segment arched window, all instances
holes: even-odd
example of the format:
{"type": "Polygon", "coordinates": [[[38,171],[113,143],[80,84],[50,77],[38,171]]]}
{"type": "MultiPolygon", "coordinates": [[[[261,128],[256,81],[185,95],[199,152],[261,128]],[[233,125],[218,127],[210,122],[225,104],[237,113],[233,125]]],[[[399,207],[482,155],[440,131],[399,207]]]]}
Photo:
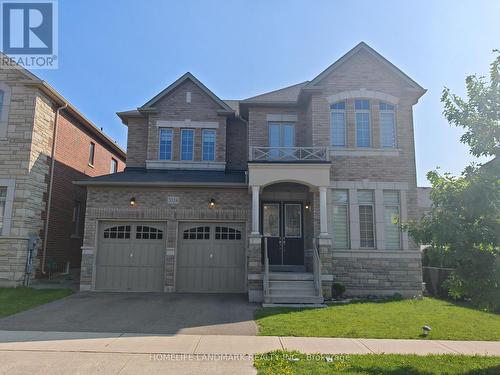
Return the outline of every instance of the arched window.
{"type": "Polygon", "coordinates": [[[215,231],[215,239],[218,240],[241,240],[241,231],[238,230],[230,227],[216,226],[215,231]]]}
{"type": "Polygon", "coordinates": [[[130,239],[131,227],[130,225],[124,225],[120,226],[116,226],[105,229],[103,235],[105,239],[130,239]]]}
{"type": "Polygon", "coordinates": [[[396,147],[396,138],[395,115],[395,109],[394,105],[384,102],[380,102],[379,106],[380,116],[380,141],[381,147],[386,148],[392,148],[396,147]]]}
{"type": "Polygon", "coordinates": [[[331,126],[331,146],[338,147],[346,147],[346,122],[345,101],[341,101],[333,104],[330,106],[331,126]]]}
{"type": "Polygon", "coordinates": [[[187,229],[183,231],[183,239],[200,240],[207,239],[207,241],[210,237],[210,227],[208,226],[200,226],[198,227],[194,227],[187,229]]]}
{"type": "Polygon", "coordinates": [[[136,226],[136,239],[148,239],[157,240],[155,239],[161,240],[163,237],[163,231],[154,227],[141,225],[136,226]]]}

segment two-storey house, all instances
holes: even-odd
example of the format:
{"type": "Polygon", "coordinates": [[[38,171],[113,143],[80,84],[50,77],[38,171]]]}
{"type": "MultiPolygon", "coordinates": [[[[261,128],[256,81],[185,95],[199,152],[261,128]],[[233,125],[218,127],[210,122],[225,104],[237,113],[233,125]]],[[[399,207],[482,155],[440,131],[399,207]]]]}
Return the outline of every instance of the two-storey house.
{"type": "Polygon", "coordinates": [[[82,263],[81,290],[100,290],[188,292],[247,292],[249,300],[279,303],[317,303],[330,296],[332,283],[343,282],[349,295],[419,295],[422,288],[420,253],[399,224],[417,216],[416,175],[412,109],[425,90],[365,43],[361,43],[312,80],[240,101],[220,99],[189,72],[136,110],[117,113],[128,128],[127,169],[122,173],[79,181],[89,189],[82,263]]]}

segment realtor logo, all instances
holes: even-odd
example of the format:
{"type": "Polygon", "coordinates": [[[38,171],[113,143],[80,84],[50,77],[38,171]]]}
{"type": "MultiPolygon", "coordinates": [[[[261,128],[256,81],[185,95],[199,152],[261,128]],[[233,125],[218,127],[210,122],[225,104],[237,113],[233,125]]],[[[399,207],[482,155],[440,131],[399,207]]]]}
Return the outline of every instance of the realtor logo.
{"type": "MultiPolygon", "coordinates": [[[[1,19],[2,23],[1,32],[1,50],[5,54],[14,62],[27,68],[57,68],[57,2],[50,0],[43,0],[19,1],[11,0],[1,2],[1,19]]],[[[1,61],[2,66],[8,65],[5,61],[1,61]]]]}

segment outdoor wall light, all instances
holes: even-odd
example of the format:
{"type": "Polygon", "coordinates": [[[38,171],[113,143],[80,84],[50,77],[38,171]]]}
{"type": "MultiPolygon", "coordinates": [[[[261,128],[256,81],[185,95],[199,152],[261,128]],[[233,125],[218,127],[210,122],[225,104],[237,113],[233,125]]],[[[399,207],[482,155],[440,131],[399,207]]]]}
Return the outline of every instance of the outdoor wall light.
{"type": "Polygon", "coordinates": [[[209,208],[214,208],[215,206],[215,201],[212,197],[212,199],[210,199],[209,206],[209,208]]]}
{"type": "Polygon", "coordinates": [[[423,333],[422,335],[426,337],[427,336],[428,336],[431,330],[431,327],[427,325],[426,325],[422,327],[423,333]]]}
{"type": "Polygon", "coordinates": [[[136,199],[135,197],[131,197],[130,200],[130,206],[134,207],[136,204],[136,199]]]}
{"type": "Polygon", "coordinates": [[[311,209],[309,208],[311,207],[309,202],[305,203],[305,209],[307,210],[311,209]]]}

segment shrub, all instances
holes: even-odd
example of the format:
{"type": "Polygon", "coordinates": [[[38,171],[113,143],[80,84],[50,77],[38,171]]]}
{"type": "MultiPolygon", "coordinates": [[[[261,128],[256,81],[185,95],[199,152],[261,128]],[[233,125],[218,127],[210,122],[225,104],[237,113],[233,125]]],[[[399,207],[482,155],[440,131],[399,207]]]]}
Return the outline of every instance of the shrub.
{"type": "Polygon", "coordinates": [[[332,296],[335,298],[342,298],[344,294],[346,289],[344,285],[342,283],[336,282],[332,284],[332,296]]]}

